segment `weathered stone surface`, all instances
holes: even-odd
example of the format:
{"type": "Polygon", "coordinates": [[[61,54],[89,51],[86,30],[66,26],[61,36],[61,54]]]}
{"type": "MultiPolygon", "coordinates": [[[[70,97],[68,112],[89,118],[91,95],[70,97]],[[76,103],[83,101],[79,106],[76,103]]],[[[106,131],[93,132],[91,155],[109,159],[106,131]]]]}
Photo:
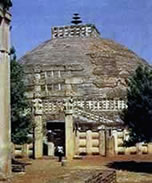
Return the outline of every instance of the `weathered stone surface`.
{"type": "Polygon", "coordinates": [[[10,16],[9,12],[6,11],[6,8],[4,11],[5,2],[1,3],[0,4],[0,54],[0,128],[0,178],[0,182],[2,181],[3,182],[8,179],[11,173],[11,142],[10,135],[11,137],[10,124],[10,59],[9,54],[10,48],[10,44],[9,40],[10,36],[9,37],[10,31],[10,24],[9,26],[11,16],[10,16]]]}
{"type": "Polygon", "coordinates": [[[46,82],[41,82],[41,84],[47,83],[48,87],[48,91],[52,97],[56,92],[56,96],[62,96],[66,94],[66,84],[65,80],[68,79],[77,81],[78,79],[82,82],[75,82],[71,83],[71,87],[73,90],[72,94],[76,96],[91,95],[99,95],[105,97],[118,97],[118,92],[123,98],[125,95],[125,88],[126,90],[128,76],[136,69],[137,65],[142,64],[147,64],[144,60],[139,57],[133,52],[125,47],[111,40],[105,39],[98,37],[69,37],[65,38],[58,38],[49,40],[43,43],[39,46],[25,55],[19,61],[25,65],[26,77],[26,81],[28,85],[32,85],[32,74],[34,69],[38,67],[42,75],[46,71],[47,79],[44,75],[44,81],[46,82]],[[54,88],[52,88],[52,84],[54,84],[54,88]],[[60,84],[59,86],[55,84],[60,84]]]}
{"type": "MultiPolygon", "coordinates": [[[[71,183],[71,179],[73,183],[116,183],[116,173],[115,171],[107,170],[103,170],[97,169],[91,170],[86,168],[86,170],[82,169],[78,170],[71,170],[73,171],[66,174],[63,176],[58,176],[57,182],[60,183],[64,182],[65,183],[71,183]]],[[[50,182],[53,183],[53,181],[50,182]]],[[[55,180],[54,181],[55,183],[55,180]]]]}

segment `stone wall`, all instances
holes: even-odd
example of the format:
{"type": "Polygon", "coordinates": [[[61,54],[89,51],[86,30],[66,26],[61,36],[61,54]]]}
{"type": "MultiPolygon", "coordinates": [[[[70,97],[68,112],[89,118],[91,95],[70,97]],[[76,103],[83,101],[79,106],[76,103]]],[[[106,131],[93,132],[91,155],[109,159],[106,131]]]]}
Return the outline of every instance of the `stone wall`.
{"type": "MultiPolygon", "coordinates": [[[[145,144],[147,143],[139,143],[134,146],[128,147],[124,147],[123,144],[124,140],[128,138],[128,132],[125,130],[113,130],[111,131],[111,135],[109,134],[109,130],[105,131],[103,128],[102,130],[96,131],[86,130],[88,131],[76,131],[76,132],[74,136],[74,147],[75,155],[94,155],[107,156],[122,155],[143,154],[152,154],[152,145],[151,143],[145,144]]],[[[15,157],[22,157],[20,158],[27,157],[33,157],[33,144],[25,144],[23,145],[12,145],[12,151],[15,157]]],[[[49,157],[49,152],[53,150],[54,151],[54,150],[51,145],[50,148],[48,143],[48,155],[49,157]]],[[[55,154],[54,153],[50,155],[52,156],[55,154]]]]}
{"type": "Polygon", "coordinates": [[[77,131],[76,135],[75,136],[75,154],[80,155],[97,155],[106,156],[123,155],[142,154],[152,154],[152,145],[151,143],[145,144],[147,143],[139,143],[134,146],[128,147],[126,147],[122,144],[124,144],[124,141],[128,139],[129,135],[128,131],[121,129],[108,130],[102,129],[102,130],[94,132],[90,130],[86,131],[77,131]]]}
{"type": "Polygon", "coordinates": [[[93,132],[89,130],[86,132],[80,132],[78,131],[76,135],[76,153],[79,154],[100,154],[99,149],[99,143],[100,145],[99,138],[99,133],[97,132],[93,132]]]}
{"type": "Polygon", "coordinates": [[[123,146],[123,142],[129,138],[129,132],[125,130],[115,130],[114,129],[113,134],[115,145],[115,154],[117,155],[122,154],[126,155],[137,154],[150,154],[152,153],[151,144],[152,143],[138,143],[134,146],[129,147],[125,147],[123,146]]]}
{"type": "Polygon", "coordinates": [[[75,154],[80,155],[99,155],[103,156],[110,155],[114,155],[114,138],[108,134],[108,131],[105,131],[104,129],[99,131],[94,132],[90,130],[85,131],[81,132],[82,131],[77,131],[75,137],[75,154]]]}

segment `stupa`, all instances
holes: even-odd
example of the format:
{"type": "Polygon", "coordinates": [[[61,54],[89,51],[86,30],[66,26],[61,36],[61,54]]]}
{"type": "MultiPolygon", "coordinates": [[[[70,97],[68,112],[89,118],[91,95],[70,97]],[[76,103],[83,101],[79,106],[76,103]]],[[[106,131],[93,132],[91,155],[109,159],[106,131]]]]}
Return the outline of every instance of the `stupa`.
{"type": "Polygon", "coordinates": [[[52,27],[52,38],[44,42],[34,49],[23,56],[19,61],[24,65],[25,77],[25,82],[27,86],[27,93],[28,99],[32,101],[39,98],[40,104],[40,108],[43,108],[41,116],[43,125],[49,130],[55,131],[56,135],[53,139],[61,139],[55,141],[55,146],[61,143],[64,144],[65,139],[64,132],[65,128],[64,124],[65,120],[64,111],[67,101],[73,106],[74,130],[97,130],[105,127],[114,128],[121,126],[122,122],[119,117],[119,112],[126,107],[126,93],[128,77],[133,73],[139,64],[148,65],[148,63],[126,47],[112,40],[103,38],[94,24],[83,24],[78,14],[74,14],[73,25],[61,26],[52,27]],[[56,129],[60,129],[60,136],[58,133],[56,129]]]}

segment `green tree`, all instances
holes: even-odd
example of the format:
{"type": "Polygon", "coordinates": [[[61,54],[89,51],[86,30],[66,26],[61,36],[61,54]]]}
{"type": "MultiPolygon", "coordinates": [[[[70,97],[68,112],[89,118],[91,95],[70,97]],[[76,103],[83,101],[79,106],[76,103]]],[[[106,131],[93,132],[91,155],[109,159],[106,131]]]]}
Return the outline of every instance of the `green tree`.
{"type": "Polygon", "coordinates": [[[130,137],[128,141],[127,140],[126,145],[132,145],[138,142],[152,142],[152,71],[148,66],[144,66],[140,65],[136,70],[135,72],[129,80],[128,84],[127,99],[127,104],[128,108],[123,111],[122,115],[122,119],[124,123],[128,128],[130,133],[130,137]]]}
{"type": "Polygon", "coordinates": [[[28,142],[29,140],[28,135],[31,128],[31,113],[30,106],[25,95],[25,88],[26,90],[23,80],[23,70],[22,65],[17,62],[16,59],[15,50],[13,47],[11,50],[11,134],[12,142],[16,144],[23,144],[28,142]]]}
{"type": "Polygon", "coordinates": [[[0,0],[0,4],[1,2],[4,6],[4,8],[8,10],[11,6],[12,8],[12,1],[10,0],[0,0]]]}

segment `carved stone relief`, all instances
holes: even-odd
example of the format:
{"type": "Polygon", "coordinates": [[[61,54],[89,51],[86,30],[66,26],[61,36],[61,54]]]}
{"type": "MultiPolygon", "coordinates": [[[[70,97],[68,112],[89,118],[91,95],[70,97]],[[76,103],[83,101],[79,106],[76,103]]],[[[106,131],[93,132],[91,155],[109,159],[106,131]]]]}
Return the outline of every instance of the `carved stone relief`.
{"type": "Polygon", "coordinates": [[[42,100],[39,98],[35,98],[37,99],[33,99],[33,110],[35,111],[33,111],[35,115],[42,115],[43,113],[43,109],[42,100]]]}

